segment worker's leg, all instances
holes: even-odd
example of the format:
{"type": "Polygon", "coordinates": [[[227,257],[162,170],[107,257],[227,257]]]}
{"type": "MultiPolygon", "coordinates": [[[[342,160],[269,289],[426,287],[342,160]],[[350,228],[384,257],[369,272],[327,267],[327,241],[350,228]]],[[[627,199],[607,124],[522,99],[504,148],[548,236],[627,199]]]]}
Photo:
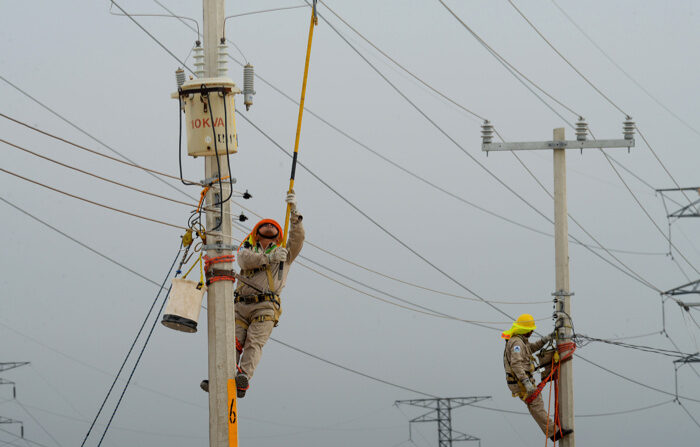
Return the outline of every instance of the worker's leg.
{"type": "Polygon", "coordinates": [[[244,340],[239,339],[243,347],[243,352],[241,356],[239,365],[243,372],[251,379],[257,366],[261,358],[263,347],[270,337],[274,325],[274,321],[255,321],[255,317],[262,315],[272,315],[272,310],[266,309],[261,312],[254,315],[251,319],[251,323],[247,330],[244,340]]]}
{"type": "Polygon", "coordinates": [[[240,366],[240,360],[242,352],[243,347],[246,340],[247,334],[247,325],[242,324],[242,320],[237,319],[235,327],[235,335],[236,361],[236,365],[240,366]]]}
{"type": "Polygon", "coordinates": [[[532,416],[540,427],[543,433],[548,436],[552,436],[555,432],[555,426],[552,420],[548,417],[547,412],[544,406],[543,400],[541,395],[540,395],[527,405],[529,411],[532,416]]]}

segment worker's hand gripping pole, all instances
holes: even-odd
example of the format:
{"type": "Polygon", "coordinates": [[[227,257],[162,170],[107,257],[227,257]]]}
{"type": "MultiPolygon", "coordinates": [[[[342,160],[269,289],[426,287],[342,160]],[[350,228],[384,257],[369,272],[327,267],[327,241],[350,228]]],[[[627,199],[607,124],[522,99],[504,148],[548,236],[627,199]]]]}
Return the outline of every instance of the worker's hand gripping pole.
{"type": "MultiPolygon", "coordinates": [[[[293,156],[290,180],[288,193],[292,193],[294,188],[295,174],[299,145],[302,121],[305,99],[305,94],[307,82],[310,57],[314,28],[318,21],[316,13],[316,0],[314,0],[313,5],[310,24],[305,63],[299,108],[298,118],[293,156]]],[[[284,230],[282,243],[282,247],[286,247],[291,209],[291,204],[287,202],[284,230]]],[[[278,278],[281,280],[283,276],[284,262],[282,262],[279,267],[278,278]]]]}

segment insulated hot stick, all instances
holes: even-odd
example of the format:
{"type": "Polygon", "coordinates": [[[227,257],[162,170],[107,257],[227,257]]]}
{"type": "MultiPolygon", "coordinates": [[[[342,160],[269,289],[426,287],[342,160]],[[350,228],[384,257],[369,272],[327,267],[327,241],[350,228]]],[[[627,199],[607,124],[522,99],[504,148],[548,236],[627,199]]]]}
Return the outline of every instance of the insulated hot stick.
{"type": "MultiPolygon", "coordinates": [[[[316,0],[314,0],[313,5],[309,31],[309,36],[308,40],[303,79],[300,102],[299,103],[299,110],[294,149],[288,194],[292,193],[294,185],[300,137],[305,98],[305,94],[307,82],[310,57],[314,28],[318,21],[316,14],[316,0]]],[[[286,247],[291,208],[291,204],[287,203],[283,237],[282,243],[282,247],[286,247]]],[[[277,277],[281,280],[283,276],[284,262],[281,261],[277,277]]]]}

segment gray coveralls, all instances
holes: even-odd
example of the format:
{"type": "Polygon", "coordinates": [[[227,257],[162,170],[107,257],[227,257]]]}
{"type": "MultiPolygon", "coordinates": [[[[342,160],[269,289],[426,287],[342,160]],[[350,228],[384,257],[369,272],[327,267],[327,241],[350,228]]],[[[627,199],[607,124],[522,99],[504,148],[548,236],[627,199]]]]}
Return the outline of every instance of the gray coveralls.
{"type": "MultiPolygon", "coordinates": [[[[532,384],[537,385],[532,375],[535,369],[533,353],[539,350],[546,344],[546,340],[540,340],[531,343],[522,335],[514,335],[506,342],[503,359],[507,383],[514,397],[520,397],[524,402],[526,397],[525,389],[521,382],[529,379],[532,384]]],[[[548,418],[541,395],[540,395],[527,405],[529,411],[543,432],[548,436],[554,435],[555,431],[555,426],[552,420],[548,418]]]]}
{"type": "Polygon", "coordinates": [[[279,295],[285,284],[290,266],[300,252],[304,242],[305,234],[302,222],[303,217],[293,210],[290,217],[290,226],[287,244],[288,254],[284,264],[282,279],[278,279],[279,264],[269,265],[267,254],[277,246],[272,245],[265,251],[258,244],[254,247],[244,244],[238,254],[238,262],[241,269],[240,273],[246,282],[239,280],[235,295],[235,324],[237,363],[240,369],[251,379],[261,357],[263,347],[270,337],[273,327],[276,326],[282,311],[279,295]]]}

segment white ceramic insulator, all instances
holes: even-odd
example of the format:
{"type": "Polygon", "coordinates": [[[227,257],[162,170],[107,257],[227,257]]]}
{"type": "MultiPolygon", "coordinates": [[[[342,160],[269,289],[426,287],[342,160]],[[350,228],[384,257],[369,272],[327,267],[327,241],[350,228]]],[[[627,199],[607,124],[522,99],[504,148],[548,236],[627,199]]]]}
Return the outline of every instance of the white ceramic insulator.
{"type": "Polygon", "coordinates": [[[488,144],[492,142],[493,134],[493,127],[488,120],[485,120],[482,126],[482,132],[481,130],[483,144],[488,144]]]}
{"type": "Polygon", "coordinates": [[[197,78],[204,78],[204,49],[200,46],[196,46],[193,51],[193,54],[195,70],[194,73],[197,78]]]}
{"type": "Polygon", "coordinates": [[[587,137],[588,130],[588,126],[584,118],[580,117],[578,122],[576,124],[576,132],[575,130],[576,136],[578,141],[586,141],[587,137]]]}
{"type": "Polygon", "coordinates": [[[247,109],[253,104],[253,95],[255,95],[254,84],[254,68],[251,64],[247,64],[244,67],[244,80],[243,89],[244,99],[244,103],[247,109]]]}
{"type": "Polygon", "coordinates": [[[633,139],[634,137],[635,130],[636,126],[635,122],[633,121],[631,117],[627,116],[627,118],[623,123],[623,129],[624,139],[629,140],[633,139]]]}
{"type": "Polygon", "coordinates": [[[227,75],[228,51],[228,46],[224,43],[220,43],[218,46],[218,77],[224,77],[227,75]]]}
{"type": "Polygon", "coordinates": [[[178,68],[175,72],[176,76],[176,81],[177,87],[181,87],[185,81],[186,79],[185,73],[183,69],[182,68],[178,68]]]}

